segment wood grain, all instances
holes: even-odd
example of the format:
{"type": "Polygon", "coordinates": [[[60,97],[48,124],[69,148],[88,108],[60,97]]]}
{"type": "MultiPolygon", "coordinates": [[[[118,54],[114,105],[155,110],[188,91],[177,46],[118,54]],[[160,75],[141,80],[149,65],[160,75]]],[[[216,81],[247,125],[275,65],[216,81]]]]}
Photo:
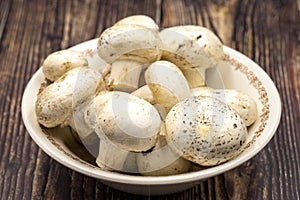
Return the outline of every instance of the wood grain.
{"type": "Polygon", "coordinates": [[[0,5],[0,137],[0,199],[7,199],[293,199],[300,199],[300,107],[299,103],[300,71],[300,17],[296,0],[208,0],[121,0],[117,1],[103,0],[99,1],[87,0],[55,0],[51,1],[43,0],[1,0],[0,5]],[[134,14],[145,14],[154,18],[161,27],[165,27],[183,24],[196,24],[208,27],[216,33],[225,44],[240,51],[258,63],[270,76],[279,90],[282,101],[282,116],[280,125],[274,137],[266,147],[256,156],[242,165],[226,173],[209,179],[186,191],[174,194],[152,197],[129,194],[110,188],[99,181],[66,168],[49,157],[33,142],[26,131],[21,118],[21,104],[22,94],[27,83],[45,57],[50,53],[99,36],[102,31],[121,18],[134,14]]]}

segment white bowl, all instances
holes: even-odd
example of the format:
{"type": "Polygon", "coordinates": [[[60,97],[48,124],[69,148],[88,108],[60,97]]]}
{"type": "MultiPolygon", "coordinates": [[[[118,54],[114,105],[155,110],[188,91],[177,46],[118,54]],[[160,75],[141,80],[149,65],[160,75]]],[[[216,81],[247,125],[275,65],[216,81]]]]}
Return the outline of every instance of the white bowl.
{"type": "MultiPolygon", "coordinates": [[[[224,46],[224,50],[228,56],[226,59],[227,63],[223,62],[216,68],[219,70],[210,70],[208,73],[208,84],[214,87],[222,87],[240,90],[250,95],[256,100],[258,107],[259,118],[249,129],[249,137],[243,152],[235,158],[223,164],[198,171],[177,175],[154,177],[147,177],[134,175],[130,175],[113,172],[103,171],[93,164],[93,159],[88,157],[85,149],[75,140],[70,132],[68,128],[63,129],[59,128],[50,129],[45,131],[40,126],[37,121],[35,113],[35,103],[38,92],[42,82],[44,82],[44,78],[41,68],[36,72],[29,82],[24,92],[22,103],[22,114],[24,123],[32,139],[50,156],[62,164],[80,173],[99,179],[104,183],[114,188],[124,191],[132,193],[148,195],[154,195],[171,193],[181,191],[187,189],[208,178],[223,173],[236,167],[247,161],[259,152],[270,140],[274,134],[278,126],[281,115],[281,104],[278,92],[272,81],[266,73],[255,63],[247,57],[240,53],[228,47],[224,46]],[[220,76],[223,81],[220,81],[220,76]]],[[[97,38],[77,45],[71,48],[82,51],[90,50],[95,51],[97,44],[97,38]]],[[[89,64],[98,63],[96,56],[89,58],[89,64]]]]}

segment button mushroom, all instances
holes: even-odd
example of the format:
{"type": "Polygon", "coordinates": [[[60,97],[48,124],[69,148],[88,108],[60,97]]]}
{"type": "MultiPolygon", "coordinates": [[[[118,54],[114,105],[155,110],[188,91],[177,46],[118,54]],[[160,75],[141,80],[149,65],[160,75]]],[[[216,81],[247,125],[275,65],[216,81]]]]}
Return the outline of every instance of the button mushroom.
{"type": "Polygon", "coordinates": [[[72,117],[72,112],[73,108],[79,105],[87,99],[88,99],[95,94],[101,82],[103,83],[101,74],[93,69],[86,67],[77,67],[67,72],[53,83],[48,86],[38,95],[35,107],[35,110],[38,122],[42,125],[49,128],[54,127],[60,125],[68,125],[69,121],[72,117]],[[74,90],[76,91],[74,96],[74,90]]]}
{"type": "Polygon", "coordinates": [[[68,50],[63,50],[55,52],[49,55],[44,61],[42,65],[42,69],[45,76],[45,77],[51,81],[55,81],[65,73],[70,70],[77,67],[87,66],[88,64],[87,60],[83,54],[84,53],[72,50],[66,49],[68,50]]]}
{"type": "Polygon", "coordinates": [[[111,141],[120,148],[129,151],[138,152],[145,151],[151,148],[155,145],[158,133],[160,129],[161,120],[159,114],[153,106],[146,101],[128,93],[117,91],[113,91],[111,92],[101,92],[93,99],[90,107],[85,111],[85,119],[87,123],[98,135],[100,139],[107,139],[111,141]]]}
{"type": "Polygon", "coordinates": [[[200,87],[201,88],[193,88],[192,91],[195,96],[207,96],[215,98],[225,103],[234,109],[242,118],[247,126],[249,126],[255,122],[257,118],[257,106],[255,101],[250,96],[246,94],[236,90],[226,89],[223,90],[219,89],[210,89],[204,88],[204,89],[200,87]]]}
{"type": "Polygon", "coordinates": [[[221,60],[224,54],[222,44],[216,35],[208,29],[204,27],[191,25],[187,25],[185,26],[176,26],[164,29],[159,34],[161,38],[163,43],[162,48],[163,52],[162,59],[169,58],[166,60],[169,60],[177,65],[181,68],[202,67],[206,68],[211,66],[215,64],[221,60]],[[187,66],[179,64],[187,60],[187,66]],[[183,59],[184,60],[177,59],[176,55],[183,59]]]}
{"type": "Polygon", "coordinates": [[[191,96],[190,89],[188,84],[184,76],[177,66],[172,63],[168,61],[156,61],[148,67],[145,73],[145,79],[147,84],[152,92],[155,102],[163,106],[167,112],[178,102],[183,99],[191,96]]]}
{"type": "Polygon", "coordinates": [[[144,63],[150,63],[160,59],[161,53],[160,49],[161,43],[158,33],[158,31],[148,28],[144,26],[132,24],[122,24],[124,25],[113,26],[105,30],[101,35],[98,42],[98,53],[101,58],[110,64],[119,58],[123,58],[133,60],[144,63]]]}
{"type": "Polygon", "coordinates": [[[220,61],[224,54],[221,42],[215,34],[208,29],[200,26],[187,25],[185,26],[177,26],[164,29],[160,32],[160,36],[163,43],[162,46],[162,59],[170,61],[179,67],[186,76],[191,85],[191,87],[195,87],[204,85],[205,79],[204,73],[205,69],[213,66],[220,61]],[[193,68],[203,68],[200,71],[193,68]]]}
{"type": "Polygon", "coordinates": [[[214,98],[198,96],[188,98],[175,105],[166,117],[166,139],[171,148],[184,158],[191,161],[204,166],[211,166],[220,164],[231,159],[239,153],[246,139],[247,129],[243,119],[230,107],[224,103],[214,98]]]}

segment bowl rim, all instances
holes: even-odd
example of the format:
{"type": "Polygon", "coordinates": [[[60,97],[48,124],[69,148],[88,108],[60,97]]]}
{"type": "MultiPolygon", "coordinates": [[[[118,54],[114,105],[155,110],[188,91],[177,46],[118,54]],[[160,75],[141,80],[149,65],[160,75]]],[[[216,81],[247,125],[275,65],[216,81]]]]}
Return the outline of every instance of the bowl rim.
{"type": "MultiPolygon", "coordinates": [[[[267,86],[270,103],[270,115],[272,118],[272,123],[267,123],[264,131],[268,131],[264,140],[262,142],[255,141],[260,145],[256,145],[255,149],[243,153],[237,157],[220,165],[197,171],[190,172],[182,174],[166,176],[139,176],[106,171],[102,170],[95,166],[89,166],[85,164],[69,158],[66,159],[62,152],[50,142],[46,140],[46,137],[39,126],[35,117],[34,106],[36,97],[32,97],[32,88],[36,86],[37,83],[41,83],[44,79],[41,67],[37,70],[28,83],[23,93],[21,109],[23,121],[29,134],[36,144],[47,154],[61,164],[71,169],[86,175],[105,181],[127,184],[140,185],[160,185],[184,183],[199,181],[221,174],[234,168],[249,160],[265,147],[275,134],[279,124],[281,116],[281,100],[276,86],[266,72],[257,64],[249,58],[241,53],[227,46],[223,46],[224,51],[239,61],[243,61],[247,62],[247,66],[256,75],[262,78],[261,81],[267,86]]],[[[97,43],[97,39],[93,39],[71,47],[70,49],[76,50],[91,49],[95,49],[95,44],[97,43]]]]}

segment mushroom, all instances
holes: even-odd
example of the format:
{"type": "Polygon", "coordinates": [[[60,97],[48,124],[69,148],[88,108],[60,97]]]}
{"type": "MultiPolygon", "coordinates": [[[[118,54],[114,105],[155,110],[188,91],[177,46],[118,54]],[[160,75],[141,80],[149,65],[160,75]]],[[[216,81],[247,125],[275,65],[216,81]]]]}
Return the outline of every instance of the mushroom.
{"type": "Polygon", "coordinates": [[[160,46],[161,46],[161,42],[158,31],[148,28],[144,26],[132,24],[122,24],[124,25],[113,26],[105,30],[101,35],[98,42],[98,53],[100,57],[104,60],[109,63],[113,63],[116,59],[123,58],[133,60],[144,63],[150,63],[160,59],[161,55],[160,46]]]}
{"type": "Polygon", "coordinates": [[[139,78],[143,67],[142,63],[131,60],[123,59],[118,59],[111,64],[111,71],[106,80],[108,89],[113,90],[115,90],[127,92],[131,92],[138,89],[139,83],[139,78]]]}
{"type": "Polygon", "coordinates": [[[166,139],[169,145],[173,150],[186,159],[203,166],[212,166],[220,164],[231,159],[241,152],[242,147],[245,142],[247,134],[247,128],[242,118],[230,107],[224,103],[214,98],[203,96],[193,96],[195,97],[188,98],[175,105],[168,114],[166,118],[166,139]]]}
{"type": "Polygon", "coordinates": [[[164,29],[159,34],[163,43],[162,46],[162,59],[170,61],[179,67],[186,76],[192,87],[203,86],[205,81],[204,71],[208,68],[216,65],[222,58],[224,54],[221,42],[215,34],[205,27],[190,25],[185,26],[176,26],[164,29]],[[201,68],[200,71],[192,68],[201,68]]]}
{"type": "Polygon", "coordinates": [[[151,29],[158,31],[159,29],[158,25],[157,25],[153,19],[145,15],[134,15],[132,16],[131,16],[124,18],[120,20],[116,23],[113,25],[115,26],[127,24],[128,25],[132,25],[132,24],[144,26],[151,29]]]}
{"type": "Polygon", "coordinates": [[[63,50],[55,52],[49,55],[44,61],[42,65],[42,69],[45,76],[45,77],[51,81],[55,81],[65,73],[70,70],[77,67],[87,66],[88,64],[87,60],[83,53],[81,52],[76,51],[67,49],[68,50],[63,50]]]}
{"type": "Polygon", "coordinates": [[[151,104],[144,100],[128,93],[117,91],[106,92],[100,92],[92,101],[91,105],[85,110],[85,120],[89,127],[93,129],[98,135],[100,139],[109,140],[119,148],[125,150],[135,152],[147,151],[155,145],[157,138],[157,134],[160,129],[161,120],[159,114],[151,104]]]}
{"type": "Polygon", "coordinates": [[[165,126],[163,123],[161,129],[156,146],[151,150],[152,151],[137,154],[137,166],[139,171],[142,175],[149,176],[174,175],[184,173],[188,171],[191,165],[189,161],[181,157],[170,148],[167,143],[165,137],[165,126]]]}
{"type": "Polygon", "coordinates": [[[203,90],[200,86],[200,88],[193,88],[192,91],[195,96],[207,96],[215,98],[225,103],[234,109],[241,117],[244,121],[247,127],[248,126],[249,126],[255,122],[257,118],[257,107],[256,103],[253,98],[252,98],[248,95],[239,91],[230,89],[210,89],[204,88],[203,90]]]}
{"type": "Polygon", "coordinates": [[[163,43],[162,46],[163,53],[161,58],[169,60],[175,64],[180,68],[202,67],[206,68],[210,67],[215,64],[221,60],[224,54],[223,50],[222,43],[216,35],[208,29],[204,27],[192,25],[188,25],[184,26],[176,26],[164,29],[159,34],[163,43]],[[187,65],[184,65],[184,62],[187,62],[187,65]]]}
{"type": "Polygon", "coordinates": [[[167,113],[177,102],[183,99],[191,96],[189,85],[186,80],[184,76],[177,66],[172,63],[168,61],[156,61],[148,67],[145,73],[145,79],[147,84],[152,92],[155,102],[160,105],[164,107],[167,113]]]}
{"type": "Polygon", "coordinates": [[[103,82],[101,74],[94,70],[88,67],[77,67],[67,72],[53,83],[48,86],[40,93],[38,95],[35,107],[35,110],[38,122],[42,125],[48,128],[54,127],[60,125],[64,126],[69,124],[72,117],[72,110],[81,104],[88,99],[92,97],[103,82]]]}

